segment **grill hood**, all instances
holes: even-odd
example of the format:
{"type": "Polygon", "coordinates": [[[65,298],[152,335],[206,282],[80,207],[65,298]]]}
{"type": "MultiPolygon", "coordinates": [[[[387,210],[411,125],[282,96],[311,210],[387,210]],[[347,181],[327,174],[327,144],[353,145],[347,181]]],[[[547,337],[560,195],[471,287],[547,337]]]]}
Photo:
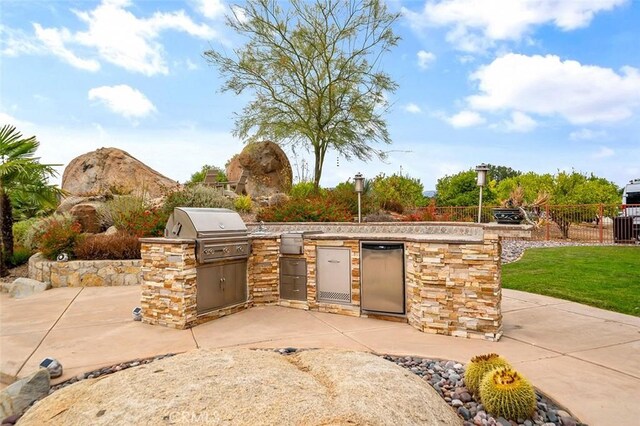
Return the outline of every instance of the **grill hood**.
{"type": "Polygon", "coordinates": [[[247,229],[242,219],[238,213],[230,209],[218,208],[196,208],[176,207],[167,222],[164,233],[165,238],[174,239],[198,239],[243,236],[247,235],[247,229]]]}

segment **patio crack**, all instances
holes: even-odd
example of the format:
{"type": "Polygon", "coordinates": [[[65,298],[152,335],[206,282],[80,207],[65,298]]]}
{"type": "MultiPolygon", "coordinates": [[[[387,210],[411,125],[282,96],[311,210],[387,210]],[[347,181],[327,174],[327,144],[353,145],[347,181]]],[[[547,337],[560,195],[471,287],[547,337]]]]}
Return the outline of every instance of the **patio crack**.
{"type": "Polygon", "coordinates": [[[73,297],[60,315],[48,330],[42,338],[38,343],[35,348],[24,361],[21,365],[16,374],[16,379],[18,378],[24,367],[29,360],[30,360],[40,347],[44,341],[55,327],[73,303],[82,292],[84,289],[84,287],[81,287],[77,294],[73,297]]]}

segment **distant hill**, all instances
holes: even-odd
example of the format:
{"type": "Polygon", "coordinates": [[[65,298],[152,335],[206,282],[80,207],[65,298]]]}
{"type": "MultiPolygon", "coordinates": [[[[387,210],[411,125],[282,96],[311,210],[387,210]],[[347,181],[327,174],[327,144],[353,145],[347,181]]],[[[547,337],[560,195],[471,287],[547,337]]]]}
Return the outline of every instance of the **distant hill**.
{"type": "Polygon", "coordinates": [[[431,198],[436,196],[436,191],[434,190],[427,190],[423,192],[423,196],[431,198]]]}

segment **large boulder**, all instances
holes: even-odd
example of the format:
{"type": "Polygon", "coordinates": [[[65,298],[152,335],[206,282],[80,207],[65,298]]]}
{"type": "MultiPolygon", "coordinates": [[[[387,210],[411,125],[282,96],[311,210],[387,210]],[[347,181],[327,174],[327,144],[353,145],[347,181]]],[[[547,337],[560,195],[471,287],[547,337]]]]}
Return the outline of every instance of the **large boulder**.
{"type": "Polygon", "coordinates": [[[312,350],[286,355],[264,350],[208,350],[200,349],[95,379],[84,380],[59,390],[36,404],[20,419],[20,426],[54,424],[60,425],[179,424],[185,423],[239,425],[270,424],[309,425],[351,425],[356,424],[379,425],[461,425],[462,421],[429,384],[414,374],[391,362],[369,353],[328,350],[312,350]]]}
{"type": "Polygon", "coordinates": [[[40,293],[50,288],[50,284],[24,277],[20,277],[15,279],[12,283],[7,286],[7,291],[12,298],[16,298],[18,299],[28,297],[34,294],[40,293]]]}
{"type": "Polygon", "coordinates": [[[35,401],[48,395],[50,388],[50,376],[48,370],[44,369],[40,369],[29,376],[11,384],[0,392],[0,420],[16,415],[20,415],[25,409],[35,401]]]}
{"type": "Polygon", "coordinates": [[[101,148],[75,158],[65,168],[62,179],[62,189],[75,196],[99,195],[107,193],[144,195],[149,198],[156,198],[162,196],[168,191],[173,190],[180,186],[177,182],[166,177],[147,166],[126,152],[116,148],[101,148]]]}
{"type": "Polygon", "coordinates": [[[257,142],[248,144],[240,153],[232,158],[226,168],[226,173],[229,181],[238,181],[244,169],[249,170],[249,175],[246,186],[246,192],[253,198],[257,198],[263,196],[269,196],[275,193],[283,192],[287,192],[292,184],[292,169],[288,158],[282,149],[275,143],[269,141],[257,142]]]}
{"type": "Polygon", "coordinates": [[[98,214],[98,210],[100,207],[100,203],[83,203],[73,206],[69,212],[71,213],[80,224],[82,228],[82,232],[91,233],[100,233],[102,230],[100,219],[98,214]]]}

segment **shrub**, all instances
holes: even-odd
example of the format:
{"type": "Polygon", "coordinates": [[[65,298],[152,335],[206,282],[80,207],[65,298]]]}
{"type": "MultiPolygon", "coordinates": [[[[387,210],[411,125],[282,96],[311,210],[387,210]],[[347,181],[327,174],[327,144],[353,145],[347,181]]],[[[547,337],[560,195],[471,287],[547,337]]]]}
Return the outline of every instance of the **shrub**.
{"type": "Polygon", "coordinates": [[[17,246],[21,246],[26,247],[25,240],[30,229],[34,224],[38,222],[37,218],[28,219],[14,223],[12,228],[13,230],[14,244],[17,246]]]}
{"type": "Polygon", "coordinates": [[[64,218],[61,220],[55,216],[44,219],[44,231],[40,237],[38,247],[39,251],[48,259],[53,260],[61,253],[67,253],[70,257],[74,257],[74,251],[75,245],[81,235],[81,225],[77,222],[73,221],[71,223],[64,218]]]}
{"type": "Polygon", "coordinates": [[[150,207],[144,198],[136,196],[117,196],[105,203],[97,212],[103,227],[115,226],[118,230],[126,232],[137,237],[162,236],[167,217],[162,211],[150,207]]]}
{"type": "Polygon", "coordinates": [[[193,207],[224,208],[233,209],[233,202],[223,195],[219,189],[202,185],[201,183],[193,186],[185,188],[183,190],[173,192],[167,196],[163,205],[162,210],[166,217],[172,213],[175,207],[193,207]]]}
{"type": "Polygon", "coordinates": [[[47,230],[52,221],[57,222],[62,226],[70,227],[76,220],[71,214],[67,213],[55,214],[54,215],[36,220],[26,231],[23,238],[22,245],[31,251],[38,250],[42,237],[47,230]]]}
{"type": "Polygon", "coordinates": [[[236,211],[245,212],[249,212],[253,209],[253,204],[250,196],[246,195],[242,195],[240,196],[234,200],[233,205],[234,203],[234,208],[236,211]]]}
{"type": "Polygon", "coordinates": [[[495,353],[488,353],[490,354],[476,356],[472,358],[465,371],[465,386],[473,393],[478,394],[481,381],[486,373],[498,367],[511,367],[507,360],[495,353]]]}
{"type": "MultiPolygon", "coordinates": [[[[299,182],[291,187],[289,195],[293,198],[300,198],[304,199],[312,195],[314,191],[314,186],[313,182],[299,182]]],[[[324,190],[320,189],[320,193],[324,190]]]]}
{"type": "Polygon", "coordinates": [[[312,197],[307,199],[293,198],[286,203],[281,205],[263,208],[257,215],[256,219],[259,221],[272,222],[340,222],[351,221],[352,215],[348,210],[341,206],[333,204],[327,200],[320,197],[312,197]]]}
{"type": "Polygon", "coordinates": [[[108,259],[140,259],[140,244],[137,237],[131,235],[124,232],[119,232],[111,235],[98,234],[96,235],[88,235],[77,242],[75,249],[75,257],[79,259],[91,260],[108,259]]]}
{"type": "Polygon", "coordinates": [[[408,215],[403,218],[403,221],[451,221],[451,213],[438,213],[436,204],[434,199],[432,199],[427,207],[421,208],[408,215]]]}
{"type": "Polygon", "coordinates": [[[27,263],[31,255],[33,254],[32,251],[25,247],[21,246],[15,246],[14,249],[13,256],[9,260],[9,264],[12,266],[18,266],[27,263]]]}
{"type": "Polygon", "coordinates": [[[379,208],[396,212],[401,213],[407,208],[412,208],[424,206],[426,201],[423,195],[424,188],[420,181],[421,180],[395,174],[387,177],[383,173],[373,179],[371,191],[374,202],[379,208]]]}
{"type": "Polygon", "coordinates": [[[269,206],[278,206],[282,205],[286,203],[290,200],[290,198],[287,194],[281,193],[274,193],[269,199],[269,206]]]}
{"type": "Polygon", "coordinates": [[[485,374],[480,385],[480,397],[482,402],[487,410],[496,417],[503,417],[510,420],[525,419],[530,417],[533,413],[536,407],[536,398],[535,391],[531,383],[516,371],[509,367],[499,367],[485,374]]]}
{"type": "Polygon", "coordinates": [[[396,220],[393,216],[385,212],[381,211],[377,212],[368,214],[363,220],[365,222],[395,222],[396,220]]]}

